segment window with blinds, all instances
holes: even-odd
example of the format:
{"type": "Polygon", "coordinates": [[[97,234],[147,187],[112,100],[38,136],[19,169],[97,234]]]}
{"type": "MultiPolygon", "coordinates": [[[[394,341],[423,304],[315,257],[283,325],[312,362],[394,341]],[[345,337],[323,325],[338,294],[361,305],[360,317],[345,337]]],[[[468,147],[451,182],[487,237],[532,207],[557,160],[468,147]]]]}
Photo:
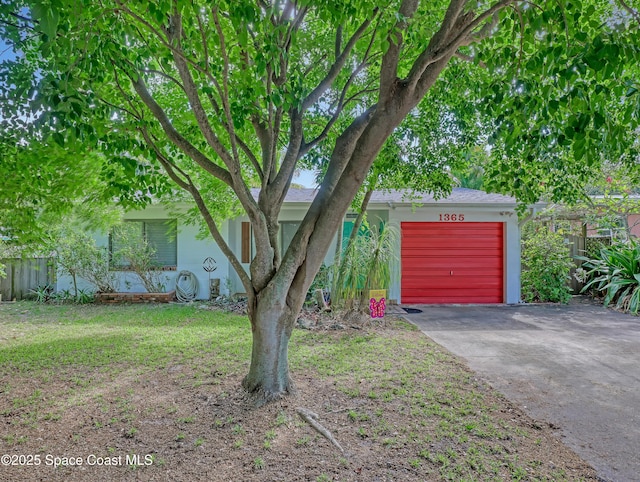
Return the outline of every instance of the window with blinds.
{"type": "MultiPolygon", "coordinates": [[[[144,220],[126,221],[126,229],[130,236],[139,237],[140,241],[145,240],[155,251],[154,257],[158,267],[166,269],[177,268],[177,220],[173,219],[155,219],[153,220],[144,220]]],[[[113,231],[110,236],[110,241],[109,245],[111,254],[117,253],[124,243],[118,236],[118,231],[113,231]]],[[[126,268],[127,266],[120,264],[118,268],[126,268]]]]}

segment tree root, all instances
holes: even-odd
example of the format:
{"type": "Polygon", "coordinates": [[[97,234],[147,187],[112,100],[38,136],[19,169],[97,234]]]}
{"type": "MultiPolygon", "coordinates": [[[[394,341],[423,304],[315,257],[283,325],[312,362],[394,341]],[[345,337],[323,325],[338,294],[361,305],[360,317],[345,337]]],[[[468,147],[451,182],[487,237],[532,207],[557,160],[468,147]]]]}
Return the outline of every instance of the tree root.
{"type": "Polygon", "coordinates": [[[313,428],[322,435],[328,440],[344,454],[344,450],[339,443],[333,436],[323,425],[319,423],[317,419],[319,418],[317,414],[307,409],[300,407],[299,406],[296,410],[299,416],[309,424],[313,428]]]}
{"type": "Polygon", "coordinates": [[[287,386],[280,391],[276,392],[267,391],[259,384],[254,385],[250,384],[248,376],[245,376],[242,381],[241,385],[244,390],[246,395],[251,402],[258,408],[270,403],[281,399],[288,395],[296,395],[297,391],[291,378],[288,378],[287,386]]]}

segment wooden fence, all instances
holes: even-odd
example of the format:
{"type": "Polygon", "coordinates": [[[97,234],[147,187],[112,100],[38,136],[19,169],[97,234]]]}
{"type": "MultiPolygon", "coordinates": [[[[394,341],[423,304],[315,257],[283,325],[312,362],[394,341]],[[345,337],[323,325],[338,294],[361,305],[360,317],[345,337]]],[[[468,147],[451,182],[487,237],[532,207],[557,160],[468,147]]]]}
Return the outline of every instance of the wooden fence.
{"type": "Polygon", "coordinates": [[[5,266],[6,278],[0,280],[0,292],[3,301],[20,300],[30,296],[30,290],[46,285],[53,284],[55,280],[55,272],[50,258],[34,258],[28,259],[13,258],[9,259],[3,259],[2,262],[5,266]]]}
{"type": "Polygon", "coordinates": [[[575,265],[571,270],[571,279],[569,282],[571,289],[574,294],[579,294],[583,286],[574,276],[575,270],[582,265],[582,261],[574,259],[576,255],[585,256],[586,243],[587,237],[570,235],[568,237],[571,257],[574,261],[575,265]]]}

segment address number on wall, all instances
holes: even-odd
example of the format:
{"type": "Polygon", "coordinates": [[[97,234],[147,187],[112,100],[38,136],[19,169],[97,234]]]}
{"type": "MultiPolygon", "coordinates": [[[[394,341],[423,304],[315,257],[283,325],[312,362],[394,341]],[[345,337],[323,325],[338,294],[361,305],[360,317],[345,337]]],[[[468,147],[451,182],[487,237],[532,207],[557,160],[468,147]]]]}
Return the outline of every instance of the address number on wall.
{"type": "Polygon", "coordinates": [[[449,222],[459,222],[464,221],[465,217],[466,216],[462,213],[458,214],[442,213],[444,214],[439,214],[439,219],[440,221],[449,222]]]}

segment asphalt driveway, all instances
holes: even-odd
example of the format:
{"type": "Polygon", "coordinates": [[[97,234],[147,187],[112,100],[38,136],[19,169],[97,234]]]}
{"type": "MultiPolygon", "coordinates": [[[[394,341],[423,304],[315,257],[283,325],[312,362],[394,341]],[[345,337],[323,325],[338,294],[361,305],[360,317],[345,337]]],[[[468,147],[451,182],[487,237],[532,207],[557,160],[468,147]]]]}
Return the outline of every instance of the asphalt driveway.
{"type": "Polygon", "coordinates": [[[410,306],[422,309],[423,313],[406,315],[407,319],[440,345],[466,360],[471,368],[512,401],[520,405],[532,418],[555,425],[564,443],[592,465],[604,481],[640,481],[640,317],[622,314],[588,303],[575,302],[567,306],[552,305],[484,306],[410,306]]]}

